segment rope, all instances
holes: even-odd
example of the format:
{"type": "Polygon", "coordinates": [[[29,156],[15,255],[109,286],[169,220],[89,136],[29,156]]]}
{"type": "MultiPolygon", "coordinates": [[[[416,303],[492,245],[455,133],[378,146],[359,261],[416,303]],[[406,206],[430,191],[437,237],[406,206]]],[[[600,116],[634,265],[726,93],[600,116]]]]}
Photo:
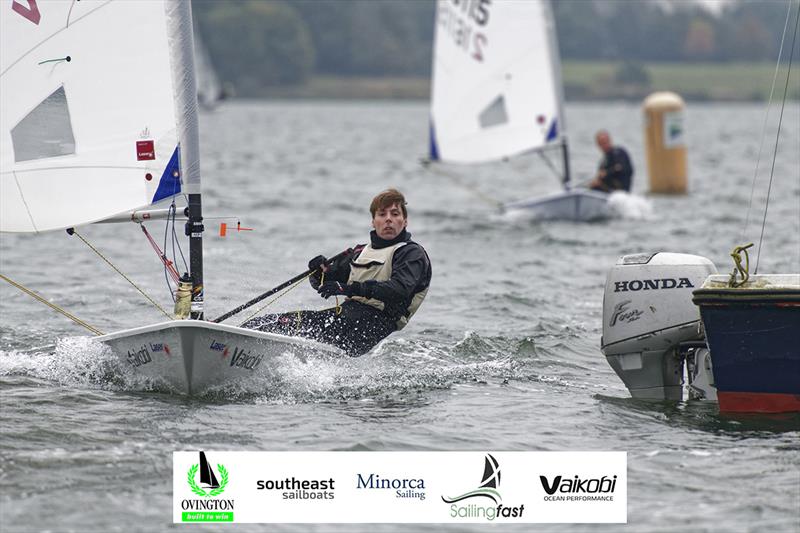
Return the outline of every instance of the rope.
{"type": "Polygon", "coordinates": [[[425,168],[430,168],[433,172],[450,180],[455,184],[472,193],[479,199],[496,208],[503,208],[504,203],[487,195],[475,187],[469,184],[464,182],[454,174],[446,171],[438,165],[423,161],[422,164],[425,168]]]}
{"type": "Polygon", "coordinates": [[[791,72],[794,50],[796,42],[798,30],[798,26],[800,26],[800,4],[797,9],[794,31],[788,64],[786,81],[784,91],[782,104],[779,119],[773,156],[764,214],[759,242],[755,269],[754,271],[757,275],[762,246],[773,180],[776,159],[781,129],[791,72]]]}
{"type": "MultiPolygon", "coordinates": [[[[335,300],[336,303],[334,308],[332,309],[335,309],[335,313],[336,315],[340,315],[342,311],[341,305],[339,304],[339,300],[338,296],[334,296],[335,300]]],[[[324,282],[325,273],[324,269],[321,273],[320,282],[321,286],[324,282]]]]}
{"type": "MultiPolygon", "coordinates": [[[[176,247],[180,254],[183,265],[184,272],[188,272],[189,268],[184,254],[180,245],[180,241],[177,236],[175,229],[176,207],[174,199],[170,207],[172,215],[167,226],[171,228],[173,263],[177,263],[177,258],[175,254],[176,247]]],[[[165,235],[164,254],[167,251],[166,238],[167,227],[165,227],[165,235]]]]}
{"type": "Polygon", "coordinates": [[[155,307],[169,319],[172,321],[173,317],[167,313],[164,309],[140,288],[114,265],[100,252],[81,236],[74,228],[71,228],[71,233],[69,229],[67,233],[76,235],[92,250],[102,259],[127,281],[151,303],[155,307]]]}
{"type": "MultiPolygon", "coordinates": [[[[273,303],[287,294],[309,278],[315,273],[313,272],[310,273],[293,284],[263,305],[245,319],[239,326],[240,328],[247,322],[273,303]]],[[[341,314],[342,309],[337,295],[335,296],[336,306],[335,304],[336,315],[341,314]]],[[[296,318],[298,326],[302,321],[301,311],[298,309],[296,318]]],[[[322,271],[320,279],[320,286],[324,281],[325,271],[322,271]]]]}
{"type": "Polygon", "coordinates": [[[260,313],[264,309],[273,303],[287,294],[292,290],[296,288],[299,284],[308,279],[313,273],[313,271],[306,276],[300,279],[282,292],[277,294],[274,298],[270,300],[245,319],[238,327],[241,327],[248,321],[260,313]]]}
{"type": "Polygon", "coordinates": [[[161,250],[150,234],[142,223],[139,224],[146,237],[161,260],[170,276],[176,284],[180,281],[180,276],[174,266],[174,263],[168,259],[165,253],[161,251],[161,250]]]}
{"type": "Polygon", "coordinates": [[[744,227],[740,235],[740,241],[745,239],[749,225],[750,218],[758,174],[768,122],[770,107],[771,107],[780,66],[792,6],[790,1],[788,8],[777,60],[770,91],[762,129],[756,163],[753,178],[745,223],[744,227]]]}
{"type": "Polygon", "coordinates": [[[560,177],[563,180],[564,179],[560,174],[558,170],[555,166],[547,157],[544,151],[539,151],[538,153],[540,157],[546,164],[555,175],[560,177]]]}
{"type": "Polygon", "coordinates": [[[87,329],[96,335],[103,335],[103,332],[95,328],[56,305],[49,302],[31,290],[15,282],[4,275],[0,273],[0,278],[7,282],[13,286],[66,317],[81,326],[87,329]]]}
{"type": "Polygon", "coordinates": [[[743,246],[737,246],[730,254],[734,261],[735,265],[729,279],[728,286],[733,288],[740,287],[747,283],[749,276],[749,255],[747,250],[753,246],[753,242],[743,246]],[[742,267],[742,252],[744,255],[745,265],[742,267]],[[737,275],[741,277],[741,281],[737,281],[737,275]]]}

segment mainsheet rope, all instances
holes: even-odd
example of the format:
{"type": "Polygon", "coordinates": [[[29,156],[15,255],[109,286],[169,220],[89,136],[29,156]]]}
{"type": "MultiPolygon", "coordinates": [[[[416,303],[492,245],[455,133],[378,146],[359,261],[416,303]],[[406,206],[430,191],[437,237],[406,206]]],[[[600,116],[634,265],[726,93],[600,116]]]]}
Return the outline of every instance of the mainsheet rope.
{"type": "Polygon", "coordinates": [[[113,264],[98,250],[93,246],[81,235],[73,228],[67,230],[70,235],[76,235],[92,250],[128,282],[139,292],[156,308],[169,319],[172,320],[175,318],[170,315],[154,300],[148,295],[127,276],[113,264]]]}
{"type": "Polygon", "coordinates": [[[37,294],[33,291],[14,281],[2,274],[0,274],[0,278],[7,282],[21,291],[30,296],[71,320],[77,324],[87,329],[96,335],[103,335],[104,333],[90,325],[84,321],[76,317],[57,305],[47,301],[47,300],[37,294]]]}
{"type": "MultiPolygon", "coordinates": [[[[310,278],[316,271],[310,273],[293,284],[263,305],[250,315],[242,322],[238,325],[241,327],[250,320],[260,313],[269,306],[293,290],[303,282],[310,278]]],[[[335,297],[336,301],[335,309],[338,316],[341,312],[341,308],[338,297],[335,297]]],[[[302,320],[301,311],[297,310],[297,323],[299,324],[302,320]]],[[[324,281],[325,271],[322,271],[320,281],[320,286],[324,281]]]]}
{"type": "Polygon", "coordinates": [[[503,202],[491,197],[484,193],[476,187],[464,181],[457,175],[444,169],[439,165],[433,163],[426,160],[421,161],[421,163],[424,167],[439,175],[448,179],[453,183],[471,193],[477,198],[494,207],[502,210],[504,205],[503,202]]]}

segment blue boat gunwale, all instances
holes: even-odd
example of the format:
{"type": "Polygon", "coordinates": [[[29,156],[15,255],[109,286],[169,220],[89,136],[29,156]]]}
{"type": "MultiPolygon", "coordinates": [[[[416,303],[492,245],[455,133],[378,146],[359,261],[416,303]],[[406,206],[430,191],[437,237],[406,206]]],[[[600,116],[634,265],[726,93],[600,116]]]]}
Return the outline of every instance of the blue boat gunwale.
{"type": "Polygon", "coordinates": [[[774,305],[780,307],[789,307],[800,306],[800,289],[786,288],[743,289],[738,288],[701,288],[693,291],[693,303],[698,306],[711,305],[774,305]]]}

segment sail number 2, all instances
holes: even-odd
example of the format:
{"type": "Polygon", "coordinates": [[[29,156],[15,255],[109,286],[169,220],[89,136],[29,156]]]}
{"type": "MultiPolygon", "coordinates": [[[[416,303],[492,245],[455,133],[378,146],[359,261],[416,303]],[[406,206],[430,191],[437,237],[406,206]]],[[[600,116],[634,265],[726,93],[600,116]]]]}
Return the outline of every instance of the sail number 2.
{"type": "Polygon", "coordinates": [[[41,15],[36,0],[13,0],[12,5],[12,10],[36,25],[40,23],[41,15]],[[28,3],[27,7],[22,4],[22,2],[28,3]]]}
{"type": "Polygon", "coordinates": [[[490,19],[491,0],[440,0],[438,7],[437,20],[440,34],[439,38],[451,38],[455,44],[472,58],[481,63],[484,59],[484,53],[488,44],[488,39],[485,33],[479,30],[486,27],[490,19]]]}

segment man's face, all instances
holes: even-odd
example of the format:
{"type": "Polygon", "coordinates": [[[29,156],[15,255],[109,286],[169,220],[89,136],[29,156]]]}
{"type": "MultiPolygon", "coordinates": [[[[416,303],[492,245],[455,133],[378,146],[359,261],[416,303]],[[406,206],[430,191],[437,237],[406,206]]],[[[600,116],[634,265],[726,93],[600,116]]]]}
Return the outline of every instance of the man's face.
{"type": "Polygon", "coordinates": [[[386,240],[394,239],[407,226],[407,219],[404,217],[402,209],[398,204],[394,204],[386,208],[380,208],[376,211],[372,221],[372,225],[379,237],[386,240]]]}
{"type": "Polygon", "coordinates": [[[605,153],[611,150],[612,147],[610,138],[608,134],[603,133],[596,135],[596,141],[599,148],[605,153]]]}

